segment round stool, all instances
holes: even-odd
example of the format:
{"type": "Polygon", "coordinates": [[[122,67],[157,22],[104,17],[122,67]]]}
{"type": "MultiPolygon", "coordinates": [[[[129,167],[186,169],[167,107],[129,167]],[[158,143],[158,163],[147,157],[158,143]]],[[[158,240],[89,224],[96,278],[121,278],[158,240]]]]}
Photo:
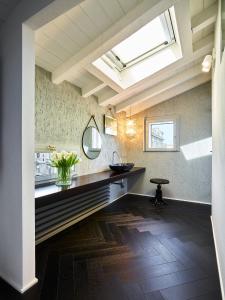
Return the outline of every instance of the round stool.
{"type": "Polygon", "coordinates": [[[150,178],[150,182],[154,184],[157,184],[156,194],[155,196],[154,205],[160,204],[167,205],[167,203],[163,200],[162,196],[162,192],[161,185],[164,184],[169,184],[169,180],[165,179],[156,178],[152,178],[151,180],[150,178]]]}

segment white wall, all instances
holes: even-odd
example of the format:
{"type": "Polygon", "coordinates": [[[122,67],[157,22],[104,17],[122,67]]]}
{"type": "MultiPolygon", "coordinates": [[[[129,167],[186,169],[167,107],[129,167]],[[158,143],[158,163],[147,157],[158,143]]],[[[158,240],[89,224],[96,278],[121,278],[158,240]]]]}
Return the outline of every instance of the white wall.
{"type": "Polygon", "coordinates": [[[26,28],[22,28],[21,20],[17,20],[10,26],[7,22],[3,28],[1,39],[1,129],[0,172],[0,189],[1,193],[0,208],[0,276],[21,291],[27,286],[35,282],[35,266],[34,261],[35,257],[34,242],[34,202],[32,196],[32,187],[33,181],[29,177],[27,183],[30,186],[24,187],[26,175],[32,175],[33,173],[28,164],[30,160],[30,156],[24,157],[26,146],[28,151],[32,151],[33,125],[32,117],[33,109],[30,113],[22,123],[22,116],[27,113],[23,109],[22,104],[30,101],[29,109],[32,105],[33,90],[31,85],[26,91],[23,81],[30,85],[29,77],[33,79],[34,71],[32,66],[33,62],[29,54],[26,61],[31,64],[27,66],[22,63],[21,59],[23,55],[22,47],[25,46],[31,50],[32,57],[32,47],[33,33],[26,28]],[[27,263],[28,268],[24,269],[27,263]],[[23,69],[26,70],[23,74],[23,69]]]}
{"type": "Polygon", "coordinates": [[[215,66],[213,74],[212,89],[212,122],[213,144],[212,171],[212,218],[214,230],[214,236],[217,252],[220,273],[221,285],[223,292],[223,299],[225,299],[224,291],[225,289],[225,236],[224,232],[225,224],[225,180],[224,182],[225,174],[225,54],[224,52],[221,60],[221,36],[220,7],[216,27],[216,36],[215,41],[216,55],[215,66]]]}
{"type": "Polygon", "coordinates": [[[35,275],[35,266],[34,203],[34,175],[33,166],[34,144],[34,42],[33,44],[34,33],[28,26],[22,25],[27,19],[36,14],[33,22],[29,19],[29,24],[33,29],[37,28],[79,2],[79,0],[72,0],[68,1],[60,0],[44,0],[40,1],[32,0],[24,0],[19,2],[15,9],[1,28],[0,33],[0,62],[1,66],[0,87],[1,98],[0,109],[0,227],[0,276],[8,282],[18,290],[22,292],[36,282],[35,275]],[[47,13],[44,13],[40,10],[51,3],[52,7],[48,6],[47,13]]]}
{"type": "Polygon", "coordinates": [[[150,195],[154,195],[156,186],[149,182],[150,178],[168,178],[171,184],[163,186],[164,197],[208,203],[211,202],[211,146],[207,149],[206,145],[211,138],[211,83],[209,82],[168,100],[138,114],[133,116],[137,123],[137,134],[135,138],[127,142],[127,151],[128,161],[134,162],[138,166],[146,166],[146,171],[144,177],[135,182],[129,180],[130,186],[132,192],[150,195]],[[180,136],[180,152],[143,152],[144,122],[144,117],[153,117],[157,116],[162,117],[176,114],[179,118],[180,136]],[[202,151],[199,151],[199,144],[203,146],[202,151]]]}

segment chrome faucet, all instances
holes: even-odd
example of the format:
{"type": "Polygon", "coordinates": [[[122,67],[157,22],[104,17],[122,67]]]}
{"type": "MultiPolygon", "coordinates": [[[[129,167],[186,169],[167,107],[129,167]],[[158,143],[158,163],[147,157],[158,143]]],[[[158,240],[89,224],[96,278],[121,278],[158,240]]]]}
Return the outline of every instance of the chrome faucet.
{"type": "Polygon", "coordinates": [[[112,160],[112,164],[114,164],[115,156],[116,153],[118,158],[120,162],[121,164],[122,162],[122,160],[120,156],[117,151],[113,151],[112,160]]]}

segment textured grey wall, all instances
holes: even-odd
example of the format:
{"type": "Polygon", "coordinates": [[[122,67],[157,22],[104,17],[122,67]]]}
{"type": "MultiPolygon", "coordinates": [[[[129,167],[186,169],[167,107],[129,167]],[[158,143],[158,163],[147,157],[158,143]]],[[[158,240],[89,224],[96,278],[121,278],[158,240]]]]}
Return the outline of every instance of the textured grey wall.
{"type": "Polygon", "coordinates": [[[147,169],[144,177],[136,181],[132,182],[131,187],[132,192],[154,195],[155,191],[155,186],[149,182],[149,178],[156,177],[166,178],[170,180],[170,184],[163,187],[164,196],[179,199],[198,201],[207,203],[211,202],[211,155],[189,160],[186,159],[183,152],[143,152],[143,129],[144,131],[143,121],[144,117],[170,115],[177,114],[180,118],[180,146],[190,144],[211,137],[211,83],[207,83],[169,100],[140,113],[134,116],[137,122],[137,135],[135,139],[131,140],[127,143],[127,152],[128,160],[134,162],[138,166],[146,166],[147,169]]]}
{"type": "Polygon", "coordinates": [[[36,67],[36,144],[37,148],[46,148],[47,145],[52,144],[56,145],[60,149],[75,149],[81,156],[83,161],[79,164],[78,171],[79,174],[84,174],[96,172],[106,169],[111,161],[113,151],[118,150],[121,154],[124,160],[135,162],[136,166],[146,166],[147,169],[145,175],[136,180],[130,181],[130,187],[132,192],[153,195],[156,187],[148,182],[151,177],[161,177],[170,179],[170,185],[164,187],[164,192],[165,196],[178,199],[191,200],[209,203],[211,200],[211,155],[190,160],[186,159],[182,151],[178,152],[143,152],[143,121],[146,116],[178,115],[180,118],[180,146],[190,144],[211,137],[211,83],[205,84],[192,90],[151,108],[135,116],[138,129],[136,138],[132,140],[126,139],[123,134],[124,128],[124,117],[118,118],[119,122],[119,137],[117,138],[103,134],[103,115],[106,111],[106,109],[98,105],[95,98],[91,97],[84,99],[80,94],[80,90],[74,86],[66,82],[59,85],[52,84],[51,79],[51,74],[43,69],[36,67]],[[86,158],[82,151],[81,144],[82,134],[91,114],[95,114],[98,125],[100,129],[103,143],[103,150],[99,157],[93,161],[86,158]]]}
{"type": "MultiPolygon", "coordinates": [[[[59,150],[75,150],[81,155],[82,161],[77,168],[79,175],[97,172],[108,168],[108,164],[112,161],[112,152],[116,149],[122,156],[124,160],[126,155],[123,145],[124,145],[119,138],[103,134],[103,115],[107,112],[106,108],[100,107],[94,97],[85,98],[81,97],[80,89],[69,83],[65,82],[59,85],[56,85],[51,82],[51,74],[37,66],[36,69],[36,91],[35,95],[36,99],[36,117],[35,121],[36,125],[35,133],[36,149],[45,149],[50,144],[56,145],[59,150]],[[87,159],[82,150],[81,143],[83,131],[88,123],[89,119],[92,114],[94,114],[102,137],[102,151],[97,159],[93,160],[87,159]]],[[[119,123],[119,131],[124,129],[119,123]]],[[[118,135],[122,138],[123,134],[118,135]]]]}

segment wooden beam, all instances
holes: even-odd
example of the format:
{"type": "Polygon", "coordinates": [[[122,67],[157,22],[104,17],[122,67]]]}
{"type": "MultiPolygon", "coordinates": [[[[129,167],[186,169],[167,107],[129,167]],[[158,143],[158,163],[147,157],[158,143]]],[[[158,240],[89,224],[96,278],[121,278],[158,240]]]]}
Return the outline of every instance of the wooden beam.
{"type": "Polygon", "coordinates": [[[193,34],[194,34],[202,30],[208,26],[216,22],[218,7],[217,3],[205,9],[200,13],[193,17],[191,21],[191,25],[193,34]]]}
{"type": "Polygon", "coordinates": [[[86,87],[82,88],[82,97],[86,98],[94,94],[99,91],[105,87],[106,87],[106,84],[104,82],[100,82],[96,83],[96,82],[91,84],[86,87]]]}
{"type": "Polygon", "coordinates": [[[191,68],[179,73],[172,77],[152,87],[147,89],[140,93],[120,103],[116,106],[116,112],[120,112],[125,110],[129,108],[130,106],[139,104],[150,98],[156,97],[158,95],[167,90],[177,86],[177,85],[187,81],[188,80],[193,78],[200,74],[201,74],[202,70],[201,69],[201,64],[197,64],[197,65],[191,68]]]}
{"type": "Polygon", "coordinates": [[[90,64],[84,68],[91,74],[98,78],[99,80],[104,82],[108,86],[114,90],[118,93],[122,92],[124,90],[118,84],[107,76],[96,67],[94,65],[90,64]]]}
{"type": "Polygon", "coordinates": [[[106,89],[101,92],[101,96],[99,96],[103,99],[107,99],[116,96],[114,95],[118,95],[117,94],[114,90],[109,87],[106,88],[106,89]]]}
{"type": "Polygon", "coordinates": [[[53,82],[57,84],[65,80],[69,75],[79,73],[80,69],[86,67],[86,66],[100,57],[114,46],[126,38],[149,22],[164,11],[175,4],[178,0],[143,0],[142,2],[129,12],[122,18],[114,24],[96,39],[78,53],[73,56],[66,61],[55,70],[52,74],[52,78],[53,82]]]}
{"type": "Polygon", "coordinates": [[[191,19],[190,10],[190,1],[188,0],[182,0],[184,1],[179,1],[175,6],[175,13],[176,17],[174,21],[172,22],[177,22],[177,26],[178,34],[176,34],[177,40],[177,41],[181,46],[183,59],[192,56],[193,53],[192,42],[191,19]]]}
{"type": "Polygon", "coordinates": [[[136,114],[160,103],[170,99],[183,93],[202,84],[207,82],[211,80],[211,73],[207,73],[203,74],[202,72],[202,74],[176,86],[165,91],[159,95],[155,97],[150,98],[140,104],[132,106],[132,115],[136,114]]]}
{"type": "Polygon", "coordinates": [[[209,46],[211,50],[212,51],[214,44],[214,34],[211,34],[207,36],[200,40],[195,43],[194,43],[193,47],[194,53],[196,53],[204,51],[204,48],[208,50],[209,46]]]}
{"type": "Polygon", "coordinates": [[[212,50],[214,43],[214,35],[212,34],[199,41],[192,46],[194,51],[192,56],[181,59],[165,68],[146,78],[134,85],[120,93],[119,94],[107,99],[104,96],[104,99],[100,97],[98,99],[99,104],[103,106],[112,105],[117,105],[121,102],[141,92],[147,88],[152,87],[160,82],[165,80],[187,68],[187,66],[194,62],[198,60],[205,55],[209,54],[212,50]]]}

